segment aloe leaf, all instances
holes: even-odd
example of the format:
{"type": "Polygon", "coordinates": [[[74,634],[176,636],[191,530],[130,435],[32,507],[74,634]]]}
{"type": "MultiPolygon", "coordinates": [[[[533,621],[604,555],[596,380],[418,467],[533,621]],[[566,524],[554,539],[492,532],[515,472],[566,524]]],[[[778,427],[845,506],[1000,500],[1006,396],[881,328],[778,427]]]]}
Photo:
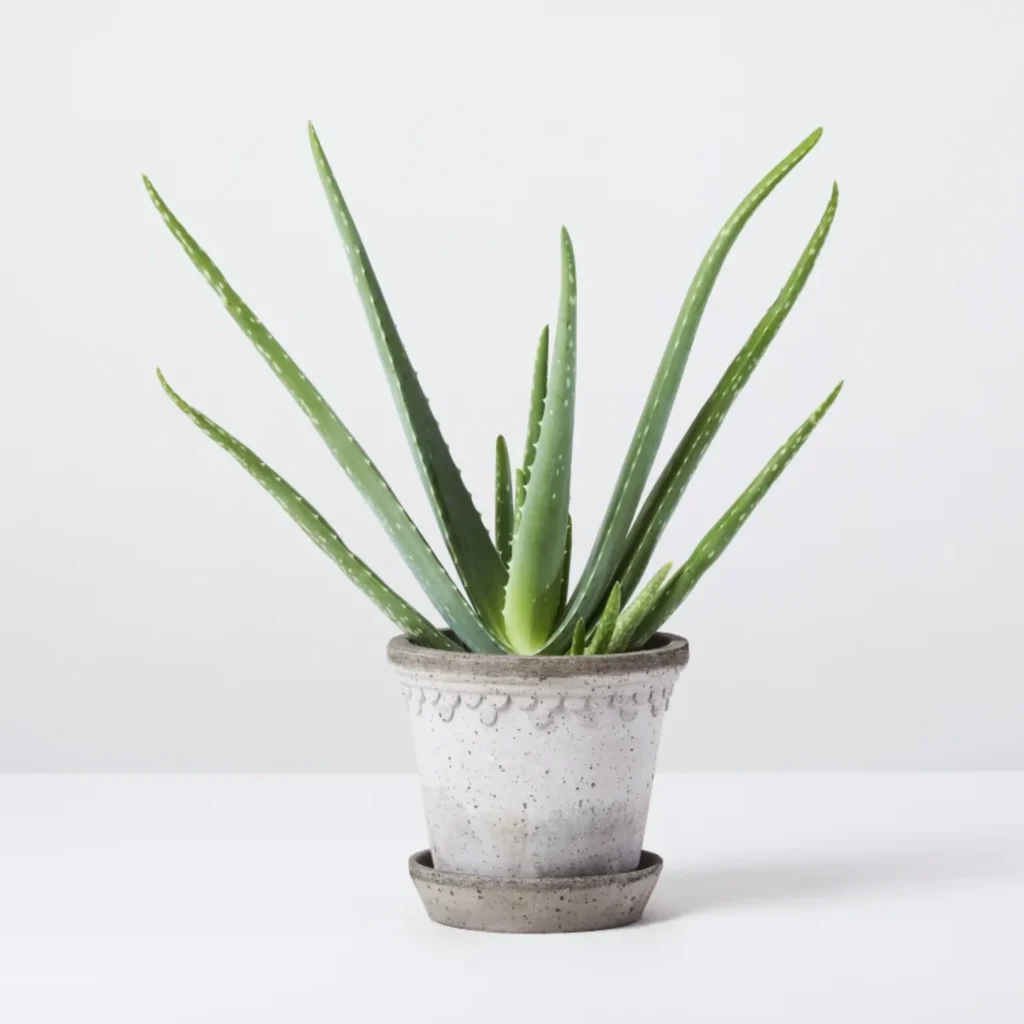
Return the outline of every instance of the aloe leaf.
{"type": "Polygon", "coordinates": [[[620,613],[622,592],[620,584],[616,582],[612,587],[589,644],[587,645],[585,653],[589,655],[598,655],[606,653],[614,631],[615,625],[620,613]]]}
{"type": "Polygon", "coordinates": [[[540,653],[556,653],[565,649],[576,617],[589,618],[601,600],[623,553],[625,541],[666,428],[669,416],[698,326],[712,289],[727,255],[745,224],[770,193],[813,148],[822,133],[819,128],[802,142],[761,180],[733,212],[710,246],[688,290],[654,380],[593,547],[562,620],[540,653]]]}
{"type": "Polygon", "coordinates": [[[582,656],[585,652],[585,639],[586,629],[584,619],[579,619],[576,624],[573,634],[569,655],[574,656],[582,656]]]}
{"type": "Polygon", "coordinates": [[[644,620],[657,600],[673,563],[667,563],[659,569],[633,600],[621,613],[615,623],[613,632],[607,646],[607,653],[619,653],[629,650],[634,644],[634,636],[640,623],[644,620]]]}
{"type": "Polygon", "coordinates": [[[506,635],[516,653],[531,654],[541,649],[548,638],[559,607],[569,505],[575,395],[576,343],[576,288],[574,254],[568,231],[561,229],[561,289],[559,313],[539,439],[529,475],[519,525],[514,538],[504,610],[506,635]]]}
{"type": "Polygon", "coordinates": [[[505,438],[499,434],[496,441],[495,476],[495,544],[506,566],[511,557],[513,529],[513,503],[511,473],[508,450],[505,438]]]}
{"type": "Polygon", "coordinates": [[[690,557],[668,582],[654,605],[634,631],[634,643],[643,644],[654,634],[689,594],[705,572],[714,564],[728,546],[750,514],[801,447],[837,398],[843,386],[841,381],[824,401],[775,453],[759,474],[699,543],[690,557]]]}
{"type": "Polygon", "coordinates": [[[158,377],[164,390],[179,409],[210,438],[235,458],[250,475],[260,483],[324,553],[328,555],[343,571],[405,634],[424,646],[450,650],[461,649],[388,586],[344,544],[334,529],[303,496],[246,446],[205,415],[190,405],[175,392],[158,369],[158,377]]]}
{"type": "Polygon", "coordinates": [[[304,411],[346,473],[374,511],[429,598],[459,638],[474,652],[499,653],[501,649],[477,617],[372,461],[318,391],[271,333],[252,312],[230,285],[217,267],[169,209],[148,179],[144,178],[148,193],[170,230],[194,264],[221,299],[230,314],[304,411]]]}
{"type": "Polygon", "coordinates": [[[778,297],[762,318],[739,353],[730,364],[668,461],[631,528],[624,555],[617,574],[627,596],[633,591],[645,571],[657,544],[691,478],[740,390],[745,385],[783,323],[810,275],[833,222],[838,202],[838,186],[834,186],[830,200],[818,225],[778,297]]]}
{"type": "Polygon", "coordinates": [[[540,433],[546,395],[549,361],[549,329],[547,325],[542,330],[536,351],[531,391],[525,446],[521,470],[516,473],[516,529],[518,526],[522,507],[540,433]]]}
{"type": "Polygon", "coordinates": [[[571,568],[573,525],[572,517],[570,513],[567,522],[565,544],[565,551],[562,570],[559,603],[559,615],[567,603],[571,568]]]}
{"type": "Polygon", "coordinates": [[[464,483],[443,436],[400,337],[363,244],[312,124],[309,125],[309,136],[320,179],[329,202],[403,426],[444,540],[470,599],[491,631],[501,633],[501,609],[507,570],[464,483]]]}

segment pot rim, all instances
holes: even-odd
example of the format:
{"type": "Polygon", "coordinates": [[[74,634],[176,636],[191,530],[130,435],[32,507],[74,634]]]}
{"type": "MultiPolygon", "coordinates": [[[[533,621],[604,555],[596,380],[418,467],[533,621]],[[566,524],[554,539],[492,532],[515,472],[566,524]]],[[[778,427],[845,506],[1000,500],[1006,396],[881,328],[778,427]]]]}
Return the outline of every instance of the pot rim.
{"type": "Polygon", "coordinates": [[[387,645],[387,660],[399,670],[443,675],[446,679],[532,681],[547,679],[566,679],[622,676],[671,669],[681,670],[689,661],[689,642],[676,634],[659,632],[655,634],[644,649],[623,653],[583,656],[496,655],[434,649],[417,645],[404,634],[392,638],[387,645]]]}

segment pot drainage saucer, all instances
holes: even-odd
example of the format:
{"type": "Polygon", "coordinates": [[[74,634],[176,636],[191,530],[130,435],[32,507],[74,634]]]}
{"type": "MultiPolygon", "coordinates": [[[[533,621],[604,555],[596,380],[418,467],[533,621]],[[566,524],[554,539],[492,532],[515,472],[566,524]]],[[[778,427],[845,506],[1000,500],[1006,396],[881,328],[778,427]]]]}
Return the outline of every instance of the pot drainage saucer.
{"type": "Polygon", "coordinates": [[[657,854],[643,850],[637,870],[614,874],[558,878],[499,878],[435,870],[429,849],[411,855],[409,862],[409,872],[430,918],[437,923],[453,927],[490,932],[539,933],[587,931],[625,926],[640,919],[661,872],[663,861],[657,854]]]}

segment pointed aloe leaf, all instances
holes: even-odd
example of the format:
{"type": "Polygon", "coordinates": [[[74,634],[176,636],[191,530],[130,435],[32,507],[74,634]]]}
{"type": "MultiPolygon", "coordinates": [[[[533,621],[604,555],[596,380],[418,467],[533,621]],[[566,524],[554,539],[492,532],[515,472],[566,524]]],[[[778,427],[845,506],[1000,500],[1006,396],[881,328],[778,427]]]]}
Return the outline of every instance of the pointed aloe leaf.
{"type": "Polygon", "coordinates": [[[541,425],[545,403],[549,363],[549,329],[546,324],[541,333],[535,358],[530,400],[525,446],[521,470],[516,473],[516,527],[518,527],[521,511],[541,429],[541,425]]]}
{"type": "Polygon", "coordinates": [[[194,264],[221,299],[230,314],[304,411],[338,462],[374,511],[429,598],[459,638],[473,651],[497,654],[501,649],[470,607],[376,467],[330,406],[272,334],[252,312],[205,252],[172,213],[148,179],[144,178],[148,194],[170,230],[194,264]]]}
{"type": "Polygon", "coordinates": [[[567,521],[564,558],[562,571],[559,604],[559,615],[567,603],[571,568],[573,525],[571,514],[567,521]]]}
{"type": "Polygon", "coordinates": [[[308,501],[251,450],[212,420],[190,405],[175,392],[158,369],[158,377],[165,391],[178,408],[209,437],[235,458],[250,475],[260,483],[324,553],[328,555],[357,586],[408,636],[422,645],[441,649],[456,650],[461,649],[389,587],[344,544],[333,528],[308,501]]]}
{"type": "Polygon", "coordinates": [[[607,652],[621,608],[621,586],[617,581],[613,586],[594,631],[590,642],[587,646],[585,653],[589,655],[599,655],[607,652]]]}
{"type": "Polygon", "coordinates": [[[812,149],[822,133],[819,128],[802,142],[760,181],[735,210],[713,241],[697,271],[685,298],[657,372],[593,547],[565,614],[541,653],[556,653],[566,648],[576,617],[589,618],[600,602],[623,554],[626,538],[663,436],[695,335],[712,289],[727,255],[747,221],[773,190],[812,149]]]}
{"type": "Polygon", "coordinates": [[[530,655],[544,646],[558,613],[568,517],[574,417],[576,352],[576,288],[574,255],[570,237],[563,227],[561,239],[562,268],[560,306],[540,434],[530,472],[518,530],[515,535],[504,609],[506,635],[515,651],[530,655]]]}
{"type": "Polygon", "coordinates": [[[809,277],[832,224],[838,201],[838,187],[834,186],[829,203],[817,227],[778,297],[758,324],[742,349],[729,366],[670,458],[648,497],[630,531],[625,554],[620,564],[618,573],[627,596],[633,591],[645,571],[658,542],[692,476],[740,390],[745,385],[787,316],[809,277]]]}
{"type": "Polygon", "coordinates": [[[511,557],[513,526],[513,505],[511,471],[507,445],[504,437],[500,434],[496,440],[495,477],[495,544],[506,566],[511,557]]]}
{"type": "Polygon", "coordinates": [[[573,634],[571,646],[569,653],[572,656],[582,656],[585,652],[585,639],[586,629],[584,619],[579,619],[576,624],[573,634]]]}
{"type": "Polygon", "coordinates": [[[320,178],[330,205],[392,394],[444,540],[471,601],[492,631],[501,631],[501,608],[507,571],[454,461],[394,323],[362,241],[317,136],[310,123],[309,137],[320,178]]]}
{"type": "Polygon", "coordinates": [[[639,626],[657,600],[671,568],[671,563],[667,563],[659,569],[633,600],[621,613],[616,621],[612,635],[607,647],[607,653],[620,653],[630,649],[634,646],[634,636],[639,626]]]}
{"type": "Polygon", "coordinates": [[[776,452],[750,485],[704,537],[686,562],[666,584],[656,602],[634,631],[634,644],[643,644],[654,634],[689,594],[702,576],[722,554],[748,517],[805,442],[836,399],[842,388],[841,381],[825,400],[776,452]]]}

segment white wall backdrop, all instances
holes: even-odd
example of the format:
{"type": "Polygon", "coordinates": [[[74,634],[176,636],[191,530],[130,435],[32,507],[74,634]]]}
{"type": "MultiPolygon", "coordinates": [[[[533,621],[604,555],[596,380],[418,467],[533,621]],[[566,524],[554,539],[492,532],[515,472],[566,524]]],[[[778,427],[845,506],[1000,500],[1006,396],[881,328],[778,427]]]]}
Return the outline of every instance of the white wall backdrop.
{"type": "Polygon", "coordinates": [[[665,731],[665,769],[1024,768],[1021,505],[1024,343],[1020,15],[1009,3],[673,3],[673,18],[650,6],[476,5],[475,9],[335,3],[91,2],[5,5],[0,51],[5,114],[0,140],[0,258],[4,328],[0,394],[0,767],[7,769],[410,769],[404,707],[382,656],[388,624],[238,467],[186,422],[159,391],[154,368],[298,484],[374,567],[411,598],[416,586],[314,433],[165,231],[138,181],[144,171],[363,441],[431,537],[437,538],[307,151],[304,121],[312,116],[339,175],[413,357],[475,495],[489,508],[493,435],[504,430],[518,453],[534,342],[557,304],[559,224],[572,229],[579,263],[580,402],[573,496],[579,548],[592,536],[685,289],[707,243],[746,189],[816,124],[827,128],[821,145],[755,217],[729,259],[697,340],[668,436],[674,442],[787,275],[838,177],[843,193],[834,233],[804,296],[719,435],[661,548],[678,561],[838,378],[847,386],[833,412],[671,625],[691,638],[693,657],[665,731]]]}

